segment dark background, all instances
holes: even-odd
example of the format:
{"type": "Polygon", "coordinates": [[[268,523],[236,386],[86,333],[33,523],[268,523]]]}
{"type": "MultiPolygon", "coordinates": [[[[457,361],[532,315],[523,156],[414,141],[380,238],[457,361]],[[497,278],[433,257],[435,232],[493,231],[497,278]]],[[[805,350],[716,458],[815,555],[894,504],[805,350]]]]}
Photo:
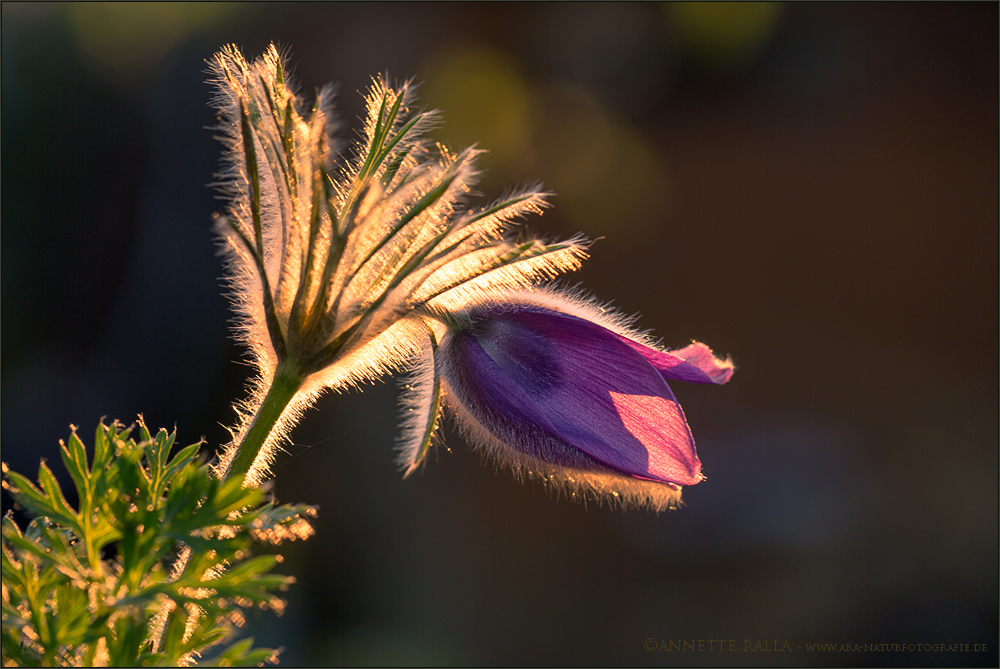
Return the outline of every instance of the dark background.
{"type": "Polygon", "coordinates": [[[533,232],[560,238],[580,231],[598,239],[584,268],[569,279],[632,314],[675,349],[695,338],[736,359],[739,371],[725,388],[674,384],[696,437],[708,481],[685,491],[686,508],[663,514],[575,505],[481,463],[453,433],[421,474],[403,482],[394,464],[396,382],[388,381],[357,394],[325,396],[297,428],[277,467],[277,497],[321,506],[314,539],[281,547],[296,578],[284,617],[258,616],[248,630],[263,644],[285,646],[282,664],[833,665],[998,665],[998,587],[998,4],[654,5],[650,4],[2,4],[2,459],[32,475],[41,456],[58,465],[57,442],[76,423],[87,443],[100,416],[176,428],[182,443],[222,444],[249,372],[230,336],[209,217],[223,206],[207,187],[218,161],[204,60],[229,41],[256,58],[272,39],[287,47],[305,97],[327,81],[338,81],[343,140],[353,139],[362,110],[359,93],[379,71],[423,82],[421,102],[446,113],[441,140],[489,149],[481,191],[491,201],[510,185],[538,179],[558,193],[554,209],[528,223],[533,232]],[[805,644],[985,644],[985,651],[809,652],[805,644]],[[649,642],[705,641],[705,651],[647,651],[649,642]]]}

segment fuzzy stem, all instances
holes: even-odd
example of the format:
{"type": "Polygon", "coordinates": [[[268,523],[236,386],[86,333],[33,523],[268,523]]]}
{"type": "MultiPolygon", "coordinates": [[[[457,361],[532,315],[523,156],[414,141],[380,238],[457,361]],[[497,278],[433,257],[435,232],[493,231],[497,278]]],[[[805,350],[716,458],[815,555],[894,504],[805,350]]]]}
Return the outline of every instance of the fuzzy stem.
{"type": "Polygon", "coordinates": [[[235,476],[244,477],[250,469],[289,403],[301,387],[304,380],[298,366],[286,362],[278,365],[266,395],[232,460],[223,478],[229,479],[235,476]]]}
{"type": "MultiPolygon", "coordinates": [[[[252,422],[222,478],[227,480],[235,476],[244,479],[279,420],[282,414],[302,385],[304,377],[297,364],[279,363],[268,391],[252,422]]],[[[167,626],[167,618],[174,605],[172,601],[166,599],[152,619],[149,628],[153,652],[159,652],[167,626]]],[[[173,567],[173,580],[179,578],[186,568],[191,558],[191,551],[185,546],[173,567]]]]}

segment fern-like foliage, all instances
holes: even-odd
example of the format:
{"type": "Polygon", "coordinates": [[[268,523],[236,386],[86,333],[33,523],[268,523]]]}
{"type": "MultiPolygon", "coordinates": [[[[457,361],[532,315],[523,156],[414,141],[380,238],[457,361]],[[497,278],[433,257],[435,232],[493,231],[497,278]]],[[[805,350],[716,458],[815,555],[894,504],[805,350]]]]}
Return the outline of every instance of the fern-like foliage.
{"type": "MultiPolygon", "coordinates": [[[[161,430],[153,437],[140,419],[138,441],[130,436],[135,427],[101,423],[96,430],[91,462],[75,430],[61,446],[61,456],[77,490],[78,509],[69,504],[49,466],[41,462],[37,484],[4,466],[4,486],[16,503],[34,517],[23,532],[7,512],[2,520],[2,656],[4,666],[177,666],[190,663],[207,649],[230,639],[243,619],[241,609],[256,606],[281,611],[284,604],[276,593],[287,588],[293,577],[271,573],[281,556],[249,554],[253,542],[307,537],[312,531],[305,517],[315,515],[314,507],[266,504],[262,490],[242,487],[240,480],[221,481],[198,459],[199,443],[188,446],[169,457],[176,436],[161,430]]],[[[262,663],[276,658],[276,650],[252,647],[253,639],[244,639],[216,655],[210,663],[225,666],[262,663]]]]}

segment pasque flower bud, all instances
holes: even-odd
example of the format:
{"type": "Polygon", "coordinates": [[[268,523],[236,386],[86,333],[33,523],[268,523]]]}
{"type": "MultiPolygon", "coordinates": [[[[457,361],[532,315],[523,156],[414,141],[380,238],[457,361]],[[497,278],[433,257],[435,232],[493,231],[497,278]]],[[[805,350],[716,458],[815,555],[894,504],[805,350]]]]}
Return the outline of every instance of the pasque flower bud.
{"type": "MultiPolygon", "coordinates": [[[[731,361],[716,358],[708,347],[698,342],[678,351],[663,351],[623,324],[622,320],[586,301],[554,290],[512,293],[504,298],[475,305],[455,314],[434,353],[434,373],[446,406],[452,410],[461,429],[479,449],[520,473],[539,476],[572,495],[592,495],[662,509],[678,504],[681,487],[702,481],[701,464],[684,414],[666,380],[721,384],[728,381],[734,369],[731,361]]],[[[404,464],[413,469],[423,453],[411,445],[404,453],[404,464]]]]}

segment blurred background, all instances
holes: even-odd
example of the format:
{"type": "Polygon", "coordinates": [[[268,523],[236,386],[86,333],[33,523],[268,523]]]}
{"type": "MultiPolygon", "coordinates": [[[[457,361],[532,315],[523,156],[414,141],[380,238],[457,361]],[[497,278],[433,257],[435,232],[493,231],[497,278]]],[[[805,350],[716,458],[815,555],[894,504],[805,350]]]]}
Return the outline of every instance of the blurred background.
{"type": "Polygon", "coordinates": [[[250,371],[230,337],[210,216],[223,206],[208,187],[219,159],[205,62],[223,43],[236,43],[253,59],[273,40],[286,47],[303,94],[335,80],[344,142],[357,136],[362,92],[376,73],[422,81],[421,103],[445,111],[438,138],[456,147],[480,143],[484,201],[514,185],[539,180],[558,194],[554,208],[526,225],[548,238],[583,233],[598,239],[583,269],[569,278],[630,314],[675,349],[695,338],[734,358],[739,371],[725,388],[674,384],[692,427],[708,480],[685,491],[686,508],[663,514],[575,505],[480,462],[453,432],[422,473],[403,482],[394,464],[397,383],[390,379],[361,393],[325,396],[305,417],[276,467],[278,500],[320,505],[314,539],[279,547],[296,578],[285,616],[257,615],[245,630],[264,645],[283,646],[282,665],[415,665],[996,666],[998,662],[998,4],[314,3],[30,4],[2,4],[2,387],[2,456],[14,469],[34,475],[40,457],[58,463],[58,443],[75,423],[88,446],[100,416],[177,429],[180,443],[223,444],[250,371]],[[818,652],[811,644],[970,644],[964,651],[818,652]],[[671,640],[727,640],[712,651],[648,651],[671,640]]]}

